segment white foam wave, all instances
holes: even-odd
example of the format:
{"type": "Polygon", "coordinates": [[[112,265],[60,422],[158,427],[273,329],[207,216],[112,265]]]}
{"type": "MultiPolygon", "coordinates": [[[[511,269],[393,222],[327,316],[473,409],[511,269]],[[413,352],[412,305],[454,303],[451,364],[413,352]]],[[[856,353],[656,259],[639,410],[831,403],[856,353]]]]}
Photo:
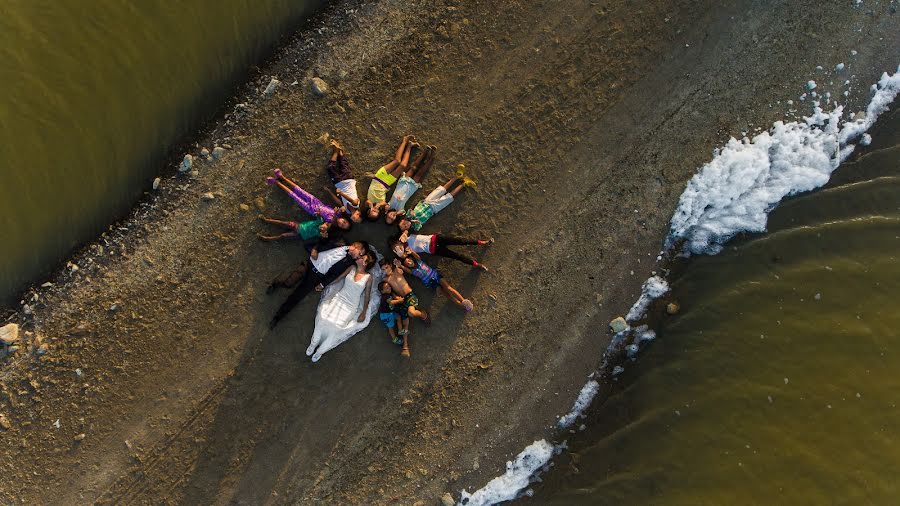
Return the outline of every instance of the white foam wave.
{"type": "MultiPolygon", "coordinates": [[[[717,254],[726,241],[739,232],[765,232],[767,215],[784,197],[818,188],[828,181],[831,174],[854,150],[853,141],[864,140],[867,131],[900,93],[900,66],[893,76],[885,73],[873,88],[873,96],[863,118],[842,122],[843,106],[826,113],[816,104],[813,115],[800,122],[776,122],[770,131],[739,141],[733,138],[689,181],[670,224],[670,230],[665,246],[666,251],[682,241],[685,252],[717,254]]],[[[486,506],[513,499],[530,484],[532,476],[547,465],[558,448],[545,440],[539,440],[525,448],[513,462],[507,462],[507,471],[474,493],[462,492],[460,504],[468,506],[486,506]]],[[[664,278],[653,276],[644,282],[641,294],[625,318],[631,323],[642,318],[652,300],[666,293],[670,289],[664,278]]],[[[616,352],[626,337],[633,336],[632,345],[639,347],[643,342],[655,339],[656,333],[644,324],[634,329],[630,327],[614,336],[605,353],[601,370],[608,370],[607,357],[616,352]]],[[[599,389],[599,383],[592,378],[583,386],[570,413],[559,419],[558,427],[566,428],[587,409],[599,389]]],[[[613,377],[625,369],[617,365],[612,370],[613,377]]]]}
{"type": "Polygon", "coordinates": [[[896,97],[900,88],[900,72],[890,75],[884,74],[878,83],[864,118],[842,122],[843,105],[826,113],[817,104],[812,115],[799,122],[776,122],[771,129],[750,139],[730,139],[700,171],[689,181],[670,224],[670,231],[666,243],[666,250],[683,241],[683,250],[692,253],[718,254],[725,242],[740,232],[765,232],[768,214],[784,197],[816,189],[828,182],[831,174],[856,147],[850,143],[859,139],[896,97]]]}
{"type": "Polygon", "coordinates": [[[631,308],[625,318],[629,322],[633,322],[642,318],[645,314],[651,302],[655,299],[663,295],[669,291],[669,286],[665,279],[659,276],[652,276],[645,281],[642,286],[642,292],[638,299],[631,308]]]}
{"type": "Polygon", "coordinates": [[[471,494],[463,491],[458,504],[469,506],[487,506],[515,499],[521,491],[529,485],[532,476],[549,462],[555,451],[555,446],[545,440],[538,440],[527,447],[512,461],[508,461],[506,465],[506,473],[493,479],[484,487],[471,494]]]}
{"type": "Polygon", "coordinates": [[[570,412],[559,419],[557,426],[560,428],[567,428],[571,426],[578,417],[582,415],[585,409],[590,405],[597,393],[600,385],[597,381],[592,379],[587,382],[582,388],[570,412]]]}

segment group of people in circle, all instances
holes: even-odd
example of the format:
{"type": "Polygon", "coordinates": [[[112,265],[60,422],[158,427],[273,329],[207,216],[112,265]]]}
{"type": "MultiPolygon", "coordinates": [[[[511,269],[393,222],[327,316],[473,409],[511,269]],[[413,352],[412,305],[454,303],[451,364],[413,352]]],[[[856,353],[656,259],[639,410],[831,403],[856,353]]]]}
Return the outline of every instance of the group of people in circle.
{"type": "Polygon", "coordinates": [[[294,288],[269,322],[272,329],[302,300],[314,291],[323,293],[317,311],[316,324],[307,355],[317,362],[324,353],[345,341],[364,328],[376,314],[387,329],[392,342],[401,346],[401,355],[410,357],[410,319],[420,319],[426,326],[432,322],[429,312],[420,307],[420,300],[405,276],[413,276],[427,289],[439,290],[466,312],[473,311],[474,304],[449,283],[436,268],[428,264],[423,255],[446,257],[485,271],[487,267],[469,255],[450,248],[463,245],[484,246],[493,243],[493,238],[470,238],[438,233],[425,233],[421,230],[432,217],[452,204],[459,192],[476,184],[465,173],[465,167],[460,164],[453,175],[410,209],[406,209],[408,201],[422,188],[422,181],[434,163],[438,148],[432,145],[422,145],[411,135],[405,135],[392,158],[373,174],[364,200],[360,199],[356,180],[342,145],[337,139],[330,142],[326,172],[333,186],[324,188],[334,205],[329,206],[277,169],[266,180],[267,184],[279,187],[312,218],[302,222],[279,220],[260,215],[262,222],[281,227],[285,231],[276,235],[259,234],[260,240],[271,241],[293,238],[304,240],[310,257],[303,265],[276,278],[269,286],[268,294],[279,288],[294,288]],[[348,241],[344,238],[357,226],[382,221],[396,230],[388,238],[390,260],[365,241],[348,241]]]}

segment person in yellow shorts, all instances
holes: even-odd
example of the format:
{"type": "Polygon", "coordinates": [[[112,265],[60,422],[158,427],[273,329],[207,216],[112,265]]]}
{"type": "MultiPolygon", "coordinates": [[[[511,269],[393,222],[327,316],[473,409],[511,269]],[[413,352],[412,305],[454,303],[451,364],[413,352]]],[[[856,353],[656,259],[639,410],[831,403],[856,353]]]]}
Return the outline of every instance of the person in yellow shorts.
{"type": "Polygon", "coordinates": [[[405,172],[412,147],[416,144],[413,136],[406,134],[397,150],[393,160],[378,169],[370,184],[365,205],[366,218],[370,221],[378,221],[383,211],[387,206],[387,197],[390,189],[401,175],[405,172]]]}

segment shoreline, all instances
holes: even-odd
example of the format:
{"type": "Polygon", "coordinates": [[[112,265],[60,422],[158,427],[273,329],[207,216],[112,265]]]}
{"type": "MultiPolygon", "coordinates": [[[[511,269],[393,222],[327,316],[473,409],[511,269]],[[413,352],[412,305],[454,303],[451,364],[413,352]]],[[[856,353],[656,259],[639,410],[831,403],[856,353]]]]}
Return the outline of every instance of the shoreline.
{"type": "MultiPolygon", "coordinates": [[[[650,4],[638,15],[619,2],[598,10],[586,3],[569,7],[586,15],[578,21],[569,13],[499,6],[504,28],[491,24],[493,7],[423,2],[400,5],[386,2],[329,5],[322,37],[296,38],[270,61],[283,87],[243,123],[245,136],[218,164],[202,165],[199,177],[189,182],[167,176],[163,181],[164,206],[139,227],[147,236],[120,246],[110,265],[75,275],[81,280],[44,296],[48,305],[35,308],[38,331],[51,346],[46,356],[25,355],[2,371],[6,413],[17,437],[3,439],[3,462],[17,479],[4,494],[36,501],[217,502],[385,502],[435,498],[482,486],[529,441],[558,434],[554,417],[566,412],[608,343],[605,324],[628,309],[653,261],[684,183],[707,157],[703,148],[720,143],[722,131],[735,133],[749,121],[765,125],[780,114],[764,106],[796,95],[806,73],[797,70],[787,91],[781,76],[736,91],[729,85],[752,71],[720,62],[752,38],[749,32],[703,43],[709,29],[735,32],[727,14],[687,3],[674,7],[650,4]],[[323,153],[316,141],[326,131],[349,143],[353,167],[361,173],[378,163],[407,128],[439,144],[439,160],[425,184],[437,185],[449,166],[464,162],[479,180],[479,188],[435,220],[435,230],[471,233],[494,229],[498,244],[485,255],[492,274],[479,276],[442,264],[446,274],[475,296],[477,311],[464,319],[443,301],[437,304],[441,325],[422,334],[406,363],[381,338],[381,328],[370,328],[313,366],[302,360],[314,305],[307,302],[275,334],[265,331],[266,318],[280,301],[263,296],[266,281],[296,260],[300,247],[261,245],[253,238],[255,212],[240,211],[261,197],[267,210],[294,211],[261,184],[262,174],[283,163],[301,180],[324,184],[323,153]],[[311,97],[304,84],[315,73],[333,87],[326,98],[311,97]],[[734,73],[704,84],[684,74],[726,68],[734,73]],[[566,221],[547,219],[548,209],[571,209],[566,221]],[[67,496],[47,496],[45,478],[67,496]],[[27,475],[31,469],[48,469],[41,481],[27,475]],[[15,387],[29,373],[38,386],[15,387]],[[309,55],[309,64],[289,62],[300,53],[309,55]],[[205,192],[219,192],[210,203],[199,200],[205,192]],[[548,31],[532,30],[538,18],[548,31]],[[63,428],[47,429],[58,418],[63,428]]],[[[787,56],[772,62],[755,52],[749,68],[791,69],[787,56]]],[[[859,69],[877,68],[878,55],[861,51],[859,69]]],[[[818,47],[822,63],[842,49],[818,47]]],[[[763,20],[791,10],[782,4],[763,20]]],[[[269,81],[258,76],[257,91],[269,81]]]]}

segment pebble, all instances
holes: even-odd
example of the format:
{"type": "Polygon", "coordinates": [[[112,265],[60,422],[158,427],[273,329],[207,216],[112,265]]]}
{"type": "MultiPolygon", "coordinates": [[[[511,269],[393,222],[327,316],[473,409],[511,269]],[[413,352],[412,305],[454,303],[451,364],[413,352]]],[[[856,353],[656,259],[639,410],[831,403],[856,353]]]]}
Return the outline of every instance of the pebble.
{"type": "Polygon", "coordinates": [[[254,204],[257,208],[259,211],[265,210],[266,205],[265,202],[264,198],[260,196],[259,196],[254,199],[254,204]]]}
{"type": "Polygon", "coordinates": [[[332,108],[335,112],[340,113],[344,113],[347,111],[344,107],[337,103],[336,103],[332,105],[332,108]]]}
{"type": "Polygon", "coordinates": [[[39,356],[45,355],[49,350],[49,348],[48,344],[44,343],[37,348],[36,353],[39,356]]]}
{"type": "Polygon", "coordinates": [[[627,329],[628,327],[627,323],[623,317],[618,317],[613,320],[609,323],[610,328],[614,333],[618,333],[623,331],[627,329]]]}
{"type": "Polygon", "coordinates": [[[157,177],[153,180],[152,185],[152,189],[154,190],[158,190],[160,186],[161,182],[161,178],[157,177]]]}
{"type": "Polygon", "coordinates": [[[86,434],[84,433],[80,433],[73,437],[73,440],[79,442],[84,440],[86,436],[86,434]]]}
{"type": "Polygon", "coordinates": [[[224,156],[225,152],[225,148],[224,148],[220,146],[216,146],[212,151],[212,158],[218,161],[219,160],[224,156]]]}
{"type": "Polygon", "coordinates": [[[209,160],[211,155],[210,154],[210,150],[205,147],[201,149],[200,155],[203,159],[208,160],[209,160]]]}
{"type": "Polygon", "coordinates": [[[449,492],[444,494],[441,498],[441,502],[443,506],[453,506],[455,505],[455,501],[452,496],[449,492]]]}
{"type": "Polygon", "coordinates": [[[206,192],[201,195],[201,199],[205,201],[211,201],[215,199],[215,196],[213,192],[206,192]]]}
{"type": "Polygon", "coordinates": [[[6,418],[5,414],[0,414],[0,426],[3,430],[7,431],[11,429],[12,425],[10,421],[6,418]]]}
{"type": "Polygon", "coordinates": [[[184,157],[182,162],[179,167],[179,171],[183,173],[189,172],[193,165],[193,156],[187,153],[184,157]]]}
{"type": "Polygon", "coordinates": [[[280,85],[280,81],[273,77],[268,84],[264,90],[263,94],[266,98],[270,98],[275,94],[277,90],[280,85]]]}
{"type": "Polygon", "coordinates": [[[19,337],[19,325],[11,323],[0,328],[0,341],[7,345],[10,345],[18,341],[19,337]]]}
{"type": "Polygon", "coordinates": [[[251,208],[250,207],[250,206],[244,203],[241,203],[239,207],[242,211],[247,212],[249,212],[251,208]]]}
{"type": "Polygon", "coordinates": [[[670,315],[674,315],[678,313],[680,309],[680,307],[678,303],[672,302],[673,303],[669,303],[666,307],[666,312],[670,315]]]}
{"type": "Polygon", "coordinates": [[[326,82],[322,78],[315,77],[310,80],[310,89],[313,94],[318,97],[324,97],[328,92],[329,88],[326,82]]]}

